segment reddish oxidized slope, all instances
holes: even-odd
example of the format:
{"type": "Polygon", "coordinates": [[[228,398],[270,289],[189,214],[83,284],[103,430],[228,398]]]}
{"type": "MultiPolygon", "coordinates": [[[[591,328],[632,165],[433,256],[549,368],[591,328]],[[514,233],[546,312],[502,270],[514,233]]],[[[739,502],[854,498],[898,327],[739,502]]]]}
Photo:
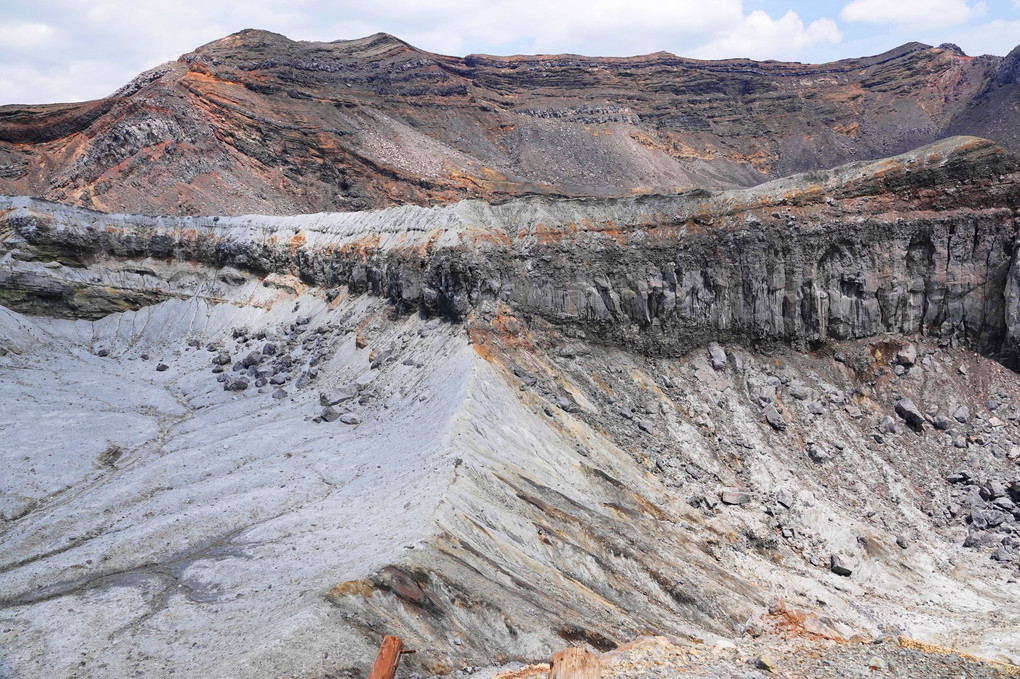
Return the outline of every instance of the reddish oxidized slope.
{"type": "Polygon", "coordinates": [[[1017,51],[1007,57],[966,57],[954,49],[910,44],[876,57],[816,65],[738,60],[703,62],[660,53],[634,58],[442,56],[424,52],[385,34],[334,43],[295,42],[265,31],[244,31],[210,44],[140,77],[108,99],[77,105],[0,108],[0,193],[34,195],[102,210],[167,214],[293,213],[443,202],[469,197],[496,200],[527,193],[603,196],[751,185],[792,172],[833,166],[849,160],[889,156],[955,133],[976,133],[1018,150],[1015,126],[1017,51]]]}

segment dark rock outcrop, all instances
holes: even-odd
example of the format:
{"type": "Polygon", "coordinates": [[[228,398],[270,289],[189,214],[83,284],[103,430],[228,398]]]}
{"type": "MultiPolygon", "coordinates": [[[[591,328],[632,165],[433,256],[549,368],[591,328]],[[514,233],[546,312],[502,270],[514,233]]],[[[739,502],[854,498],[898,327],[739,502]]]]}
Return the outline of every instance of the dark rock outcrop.
{"type": "Polygon", "coordinates": [[[260,222],[257,218],[185,219],[109,218],[23,200],[0,217],[0,232],[8,255],[0,276],[4,302],[14,309],[90,317],[173,295],[172,288],[151,275],[121,289],[81,268],[90,261],[156,259],[241,268],[293,287],[297,282],[386,296],[402,312],[416,310],[457,320],[500,303],[562,325],[580,327],[604,341],[628,343],[649,353],[678,354],[710,341],[785,342],[800,346],[897,332],[963,336],[983,352],[1013,360],[1020,345],[1020,290],[1016,263],[1019,159],[984,140],[957,138],[892,159],[791,178],[746,191],[612,200],[551,201],[533,198],[495,206],[472,202],[431,210],[407,207],[391,212],[305,217],[260,222]],[[37,262],[64,260],[78,266],[47,269],[37,262]],[[83,308],[80,299],[103,300],[83,308]]]}

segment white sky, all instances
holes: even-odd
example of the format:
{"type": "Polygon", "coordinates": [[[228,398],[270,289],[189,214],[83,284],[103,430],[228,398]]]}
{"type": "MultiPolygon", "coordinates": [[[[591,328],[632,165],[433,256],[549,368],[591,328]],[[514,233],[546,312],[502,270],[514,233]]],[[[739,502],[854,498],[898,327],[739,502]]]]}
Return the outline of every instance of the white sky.
{"type": "Polygon", "coordinates": [[[599,56],[626,56],[663,50],[695,58],[743,57],[818,62],[875,54],[912,40],[933,44],[955,42],[969,54],[1006,54],[1020,43],[1020,0],[845,0],[838,2],[811,2],[807,0],[367,0],[249,0],[240,3],[215,0],[5,0],[0,5],[0,104],[77,101],[107,96],[140,72],[243,28],[264,28],[301,40],[352,39],[384,30],[428,51],[450,54],[576,53],[599,56]]]}

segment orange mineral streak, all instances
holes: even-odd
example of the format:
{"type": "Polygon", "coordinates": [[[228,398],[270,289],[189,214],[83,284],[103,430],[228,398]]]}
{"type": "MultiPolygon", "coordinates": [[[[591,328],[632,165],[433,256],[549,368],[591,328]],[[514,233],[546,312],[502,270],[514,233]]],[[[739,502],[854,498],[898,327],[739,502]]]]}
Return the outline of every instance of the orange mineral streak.
{"type": "Polygon", "coordinates": [[[796,637],[814,640],[831,640],[842,643],[846,641],[840,634],[819,620],[815,614],[798,609],[788,605],[782,600],[777,600],[769,609],[767,618],[776,628],[779,633],[787,637],[796,637]]]}
{"type": "Polygon", "coordinates": [[[515,351],[532,353],[536,350],[529,332],[516,316],[502,308],[490,323],[482,323],[472,322],[469,326],[469,332],[475,351],[483,358],[492,363],[501,365],[505,363],[508,352],[515,351]]]}

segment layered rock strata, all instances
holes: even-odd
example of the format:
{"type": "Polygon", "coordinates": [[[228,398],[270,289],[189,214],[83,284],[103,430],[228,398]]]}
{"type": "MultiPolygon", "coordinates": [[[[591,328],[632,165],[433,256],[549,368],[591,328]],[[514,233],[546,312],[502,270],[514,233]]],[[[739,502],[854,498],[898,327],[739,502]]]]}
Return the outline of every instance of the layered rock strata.
{"type": "Polygon", "coordinates": [[[661,52],[629,59],[570,55],[449,57],[425,52],[386,34],[329,43],[295,42],[276,34],[252,29],[213,42],[138,77],[108,98],[79,104],[0,107],[0,193],[40,197],[103,211],[151,214],[286,214],[448,203],[467,198],[501,200],[530,193],[602,197],[752,185],[792,173],[892,155],[955,134],[978,135],[1020,151],[1015,120],[1019,55],[968,57],[949,44],[934,48],[914,42],[875,56],[824,64],[692,60],[661,52]]]}
{"type": "Polygon", "coordinates": [[[647,353],[677,355],[714,338],[751,343],[781,341],[801,346],[892,332],[964,336],[984,352],[1014,361],[1018,347],[1020,306],[1017,257],[1018,159],[987,141],[955,138],[891,159],[789,178],[748,190],[611,200],[522,199],[496,205],[470,201],[439,208],[404,207],[362,214],[325,214],[286,218],[150,218],[100,215],[22,199],[9,199],[0,223],[7,251],[0,273],[4,301],[14,309],[91,317],[181,294],[146,267],[90,267],[90,263],[124,260],[172,261],[241,269],[329,289],[342,286],[387,297],[401,313],[417,309],[457,320],[488,304],[506,303],[522,314],[581,329],[607,341],[640,347],[647,353]]]}

